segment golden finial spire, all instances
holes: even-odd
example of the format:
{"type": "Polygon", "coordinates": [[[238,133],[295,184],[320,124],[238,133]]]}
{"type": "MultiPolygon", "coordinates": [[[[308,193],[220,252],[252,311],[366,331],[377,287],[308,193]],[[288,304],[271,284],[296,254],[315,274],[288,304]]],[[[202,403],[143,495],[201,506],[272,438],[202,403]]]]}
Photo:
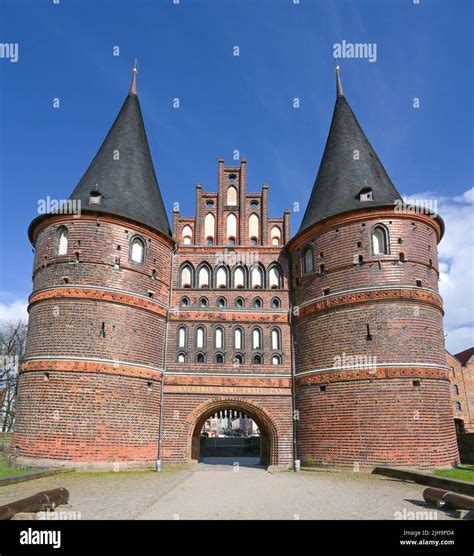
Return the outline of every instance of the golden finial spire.
{"type": "Polygon", "coordinates": [[[336,79],[337,91],[337,95],[338,97],[342,97],[344,96],[343,92],[342,85],[340,77],[340,68],[337,64],[335,69],[336,71],[336,79]]]}
{"type": "Polygon", "coordinates": [[[138,71],[138,66],[137,59],[135,59],[133,70],[132,79],[129,90],[129,94],[132,94],[137,95],[137,85],[136,78],[138,71]]]}

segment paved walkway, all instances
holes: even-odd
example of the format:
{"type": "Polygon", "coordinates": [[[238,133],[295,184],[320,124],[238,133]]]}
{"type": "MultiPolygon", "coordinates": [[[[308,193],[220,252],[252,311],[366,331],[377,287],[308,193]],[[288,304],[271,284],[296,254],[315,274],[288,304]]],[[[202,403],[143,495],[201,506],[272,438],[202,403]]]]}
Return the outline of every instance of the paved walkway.
{"type": "MultiPolygon", "coordinates": [[[[435,512],[434,508],[425,506],[422,496],[423,486],[401,482],[377,476],[346,472],[281,472],[269,473],[263,468],[240,465],[225,465],[215,464],[199,464],[194,470],[169,468],[160,473],[153,472],[93,473],[73,472],[0,487],[0,505],[31,495],[42,490],[65,486],[70,492],[70,511],[80,512],[81,519],[329,519],[396,519],[396,514],[408,516],[407,512],[435,512]]],[[[442,511],[437,511],[437,520],[451,518],[442,511]]]]}

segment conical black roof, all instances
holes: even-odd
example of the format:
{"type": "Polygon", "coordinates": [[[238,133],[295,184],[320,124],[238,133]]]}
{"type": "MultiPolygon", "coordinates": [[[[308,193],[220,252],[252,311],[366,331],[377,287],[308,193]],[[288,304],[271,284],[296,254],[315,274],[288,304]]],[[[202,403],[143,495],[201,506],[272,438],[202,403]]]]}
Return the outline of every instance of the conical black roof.
{"type": "Polygon", "coordinates": [[[171,231],[154,169],[136,89],[135,69],[129,93],[115,121],[90,166],[72,193],[70,199],[81,200],[82,211],[92,210],[126,217],[149,226],[167,235],[171,235],[171,231]],[[90,204],[90,192],[101,193],[101,204],[90,204]]]}
{"type": "Polygon", "coordinates": [[[331,216],[354,210],[394,205],[395,200],[402,198],[390,179],[377,155],[368,140],[343,94],[338,74],[337,85],[337,97],[328,138],[309,202],[299,232],[331,216]],[[360,202],[360,194],[372,190],[372,200],[360,202]]]}

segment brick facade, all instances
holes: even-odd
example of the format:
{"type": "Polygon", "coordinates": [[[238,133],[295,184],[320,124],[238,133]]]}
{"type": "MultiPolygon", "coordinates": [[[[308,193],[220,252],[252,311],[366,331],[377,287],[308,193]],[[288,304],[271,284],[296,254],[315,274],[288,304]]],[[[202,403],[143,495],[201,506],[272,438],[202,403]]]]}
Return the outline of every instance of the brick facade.
{"type": "Polygon", "coordinates": [[[87,206],[80,215],[47,215],[36,217],[29,229],[35,252],[26,355],[20,374],[13,451],[19,462],[35,465],[101,466],[119,468],[154,466],[158,459],[166,463],[184,463],[199,459],[200,434],[204,421],[219,411],[239,411],[254,420],[260,432],[260,459],[269,465],[291,466],[293,459],[355,468],[382,465],[434,468],[453,465],[459,460],[453,414],[472,428],[473,363],[445,358],[437,249],[443,221],[420,213],[397,211],[393,202],[398,195],[342,95],[340,81],[333,122],[320,169],[300,231],[291,240],[289,210],[278,218],[268,214],[269,185],[263,184],[259,192],[247,191],[247,161],[230,166],[218,160],[217,191],[209,192],[196,184],[194,217],[174,211],[171,235],[150,155],[138,101],[135,70],[128,97],[100,150],[71,196],[87,206]],[[457,413],[454,386],[463,400],[457,413]]]}
{"type": "Polygon", "coordinates": [[[389,208],[340,215],[313,226],[290,241],[289,250],[294,284],[293,330],[295,345],[296,407],[299,413],[297,424],[298,457],[308,462],[354,467],[370,467],[377,465],[436,467],[454,465],[459,459],[449,391],[450,386],[444,351],[442,305],[437,288],[438,275],[436,250],[440,232],[438,222],[423,215],[401,215],[389,208]],[[386,253],[373,253],[372,232],[377,224],[384,227],[387,242],[386,253]]]}
{"type": "Polygon", "coordinates": [[[451,384],[451,398],[452,408],[458,431],[463,432],[474,433],[474,359],[473,348],[463,353],[454,356],[446,352],[447,365],[450,370],[449,376],[451,384]]]}

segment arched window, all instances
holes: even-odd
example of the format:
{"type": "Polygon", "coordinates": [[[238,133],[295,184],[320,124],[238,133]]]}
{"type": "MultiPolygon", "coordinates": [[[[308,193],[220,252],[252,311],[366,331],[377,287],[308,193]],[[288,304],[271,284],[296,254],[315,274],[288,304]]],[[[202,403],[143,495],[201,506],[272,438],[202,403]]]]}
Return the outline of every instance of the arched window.
{"type": "Polygon", "coordinates": [[[201,297],[199,300],[199,306],[202,308],[204,308],[208,307],[208,301],[206,297],[201,297]]]}
{"type": "Polygon", "coordinates": [[[196,356],[196,362],[200,364],[204,363],[205,361],[205,359],[204,354],[200,353],[199,352],[196,356]]]}
{"type": "Polygon", "coordinates": [[[454,395],[459,395],[459,389],[458,385],[455,384],[453,387],[454,395]]]}
{"type": "Polygon", "coordinates": [[[251,287],[254,288],[262,288],[264,283],[263,278],[263,273],[262,269],[258,266],[256,266],[252,268],[251,273],[251,287]]]}
{"type": "Polygon", "coordinates": [[[252,349],[254,350],[258,349],[258,350],[262,349],[262,333],[261,329],[257,328],[254,328],[252,332],[252,349]]]}
{"type": "Polygon", "coordinates": [[[388,237],[388,233],[385,227],[380,225],[376,225],[372,230],[372,249],[374,255],[388,254],[388,244],[389,246],[388,237]]]}
{"type": "Polygon", "coordinates": [[[275,265],[270,268],[269,273],[269,287],[272,289],[277,289],[281,287],[281,274],[279,268],[275,265]]]}
{"type": "Polygon", "coordinates": [[[281,244],[281,231],[279,227],[277,226],[273,226],[271,230],[271,244],[273,245],[277,245],[281,244]]]}
{"type": "Polygon", "coordinates": [[[253,356],[253,364],[262,364],[262,359],[261,355],[257,354],[253,356]]]}
{"type": "Polygon", "coordinates": [[[215,235],[215,218],[213,214],[209,212],[209,213],[206,214],[204,225],[204,234],[207,239],[208,245],[210,239],[212,245],[215,235]]]}
{"type": "Polygon", "coordinates": [[[233,239],[235,244],[235,239],[237,235],[237,219],[235,215],[236,214],[231,213],[227,216],[226,233],[227,241],[229,242],[233,239]]]}
{"type": "Polygon", "coordinates": [[[65,226],[61,226],[57,231],[58,240],[57,255],[66,255],[68,250],[68,230],[65,226]]]}
{"type": "Polygon", "coordinates": [[[181,268],[180,275],[180,286],[183,288],[188,288],[192,287],[192,268],[188,265],[186,265],[181,268]]]}
{"type": "Polygon", "coordinates": [[[227,286],[227,273],[225,268],[224,267],[220,267],[217,271],[216,278],[216,287],[219,288],[226,288],[227,286]]]}
{"type": "Polygon", "coordinates": [[[237,204],[237,189],[233,186],[229,186],[227,190],[227,205],[232,206],[236,206],[237,204]]]}
{"type": "Polygon", "coordinates": [[[244,288],[245,286],[245,276],[244,271],[242,267],[237,267],[234,272],[234,287],[237,288],[244,288]]]}
{"type": "Polygon", "coordinates": [[[187,330],[185,326],[180,326],[178,329],[178,347],[181,348],[186,348],[187,346],[187,330]]]}
{"type": "Polygon", "coordinates": [[[143,264],[144,260],[145,245],[143,240],[139,237],[132,238],[131,251],[131,260],[136,263],[143,264]]]}
{"type": "Polygon", "coordinates": [[[196,330],[196,348],[201,348],[202,350],[205,346],[205,331],[203,327],[198,327],[196,330]]]}
{"type": "Polygon", "coordinates": [[[252,213],[249,218],[249,238],[252,242],[253,239],[255,239],[257,244],[260,235],[259,231],[259,227],[260,221],[258,215],[254,213],[252,213]]]}
{"type": "Polygon", "coordinates": [[[189,307],[190,301],[189,303],[189,298],[185,297],[182,297],[180,302],[180,306],[184,308],[185,308],[189,307]]]}
{"type": "Polygon", "coordinates": [[[202,266],[199,271],[198,276],[198,287],[201,288],[209,288],[210,286],[210,272],[207,266],[202,266]]]}
{"type": "Polygon", "coordinates": [[[272,308],[277,309],[281,308],[281,302],[279,298],[275,297],[273,299],[272,297],[271,304],[272,308]]]}
{"type": "Polygon", "coordinates": [[[223,297],[219,297],[217,300],[217,307],[220,309],[222,309],[226,307],[227,303],[225,298],[223,297]]]}
{"type": "Polygon", "coordinates": [[[263,302],[261,298],[258,297],[253,300],[253,307],[257,309],[259,309],[263,307],[263,302]]]}
{"type": "Polygon", "coordinates": [[[308,246],[304,249],[303,254],[303,268],[304,274],[307,274],[314,271],[313,252],[312,246],[308,246]]]}
{"type": "Polygon", "coordinates": [[[177,354],[177,361],[181,363],[187,362],[186,361],[186,354],[182,352],[177,354]]]}
{"type": "Polygon", "coordinates": [[[185,225],[183,228],[182,232],[183,244],[187,245],[192,243],[192,239],[193,231],[190,225],[185,225]]]}
{"type": "Polygon", "coordinates": [[[224,362],[224,358],[222,354],[218,354],[215,356],[215,360],[216,364],[223,364],[224,362]]]}
{"type": "Polygon", "coordinates": [[[234,357],[234,364],[237,365],[243,364],[244,360],[243,355],[241,354],[235,354],[234,357]]]}
{"type": "Polygon", "coordinates": [[[278,355],[273,355],[272,358],[272,364],[275,365],[280,365],[281,363],[281,357],[278,355]]]}
{"type": "Polygon", "coordinates": [[[242,350],[243,348],[243,342],[244,338],[243,331],[241,328],[235,328],[234,331],[234,349],[238,350],[242,350]]]}
{"type": "Polygon", "coordinates": [[[271,331],[271,349],[274,350],[281,350],[281,333],[280,329],[274,327],[271,331]]]}
{"type": "Polygon", "coordinates": [[[245,306],[245,302],[244,302],[243,298],[239,297],[237,299],[236,297],[235,304],[236,308],[243,308],[245,306]]]}
{"type": "Polygon", "coordinates": [[[461,408],[461,404],[460,402],[456,402],[455,405],[457,411],[461,411],[462,407],[461,408]]]}
{"type": "Polygon", "coordinates": [[[224,345],[224,333],[223,328],[219,327],[215,329],[215,349],[223,349],[224,345]]]}

